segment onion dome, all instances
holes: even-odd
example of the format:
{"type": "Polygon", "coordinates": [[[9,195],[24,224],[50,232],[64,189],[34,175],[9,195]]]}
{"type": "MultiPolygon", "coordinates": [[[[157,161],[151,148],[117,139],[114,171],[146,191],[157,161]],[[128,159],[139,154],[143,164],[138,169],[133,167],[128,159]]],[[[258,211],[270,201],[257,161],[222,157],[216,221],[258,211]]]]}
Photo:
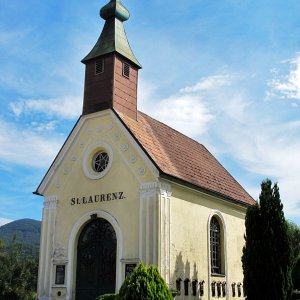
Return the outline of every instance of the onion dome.
{"type": "Polygon", "coordinates": [[[126,58],[140,69],[141,65],[140,64],[134,55],[132,51],[126,35],[124,27],[123,22],[129,19],[130,15],[129,11],[123,5],[120,0],[110,0],[110,2],[103,7],[100,11],[100,16],[105,20],[105,24],[101,34],[96,44],[89,54],[82,60],[83,64],[89,61],[111,53],[117,53],[126,58]]]}

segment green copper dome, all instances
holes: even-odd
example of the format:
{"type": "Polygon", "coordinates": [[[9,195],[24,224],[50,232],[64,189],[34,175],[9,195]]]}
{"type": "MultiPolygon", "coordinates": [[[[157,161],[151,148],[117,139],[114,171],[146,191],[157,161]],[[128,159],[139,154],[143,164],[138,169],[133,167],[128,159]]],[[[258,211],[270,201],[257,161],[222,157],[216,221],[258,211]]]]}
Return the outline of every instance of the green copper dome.
{"type": "Polygon", "coordinates": [[[120,0],[110,0],[110,2],[103,7],[100,11],[100,16],[105,20],[105,24],[101,34],[96,44],[89,54],[82,60],[83,64],[90,60],[110,53],[116,52],[123,56],[133,63],[139,68],[141,68],[141,65],[135,57],[128,42],[124,28],[123,22],[129,19],[130,15],[128,10],[124,7],[120,0]]]}

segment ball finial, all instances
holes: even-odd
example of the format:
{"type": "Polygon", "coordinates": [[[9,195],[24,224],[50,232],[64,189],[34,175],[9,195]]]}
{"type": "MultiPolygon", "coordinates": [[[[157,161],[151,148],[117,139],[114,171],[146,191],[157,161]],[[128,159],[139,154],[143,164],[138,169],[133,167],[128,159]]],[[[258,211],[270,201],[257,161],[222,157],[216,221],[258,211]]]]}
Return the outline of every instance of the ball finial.
{"type": "Polygon", "coordinates": [[[122,4],[120,0],[110,0],[110,2],[103,7],[100,11],[100,16],[105,20],[107,20],[111,18],[116,18],[123,22],[124,21],[128,20],[130,16],[130,14],[126,7],[122,4]]]}

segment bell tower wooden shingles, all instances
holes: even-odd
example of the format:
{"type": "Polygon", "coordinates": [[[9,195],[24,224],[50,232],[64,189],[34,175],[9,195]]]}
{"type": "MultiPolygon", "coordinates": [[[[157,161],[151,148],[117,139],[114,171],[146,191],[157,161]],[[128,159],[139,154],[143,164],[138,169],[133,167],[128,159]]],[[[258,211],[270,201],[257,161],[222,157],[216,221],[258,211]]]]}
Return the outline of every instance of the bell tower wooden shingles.
{"type": "Polygon", "coordinates": [[[103,7],[100,12],[100,16],[106,21],[102,32],[95,46],[91,51],[82,61],[86,65],[85,80],[83,110],[84,115],[110,108],[127,115],[131,118],[136,120],[137,116],[137,94],[138,72],[141,66],[135,57],[131,49],[125,33],[123,22],[129,19],[129,12],[119,0],[111,0],[108,4],[103,7]]]}

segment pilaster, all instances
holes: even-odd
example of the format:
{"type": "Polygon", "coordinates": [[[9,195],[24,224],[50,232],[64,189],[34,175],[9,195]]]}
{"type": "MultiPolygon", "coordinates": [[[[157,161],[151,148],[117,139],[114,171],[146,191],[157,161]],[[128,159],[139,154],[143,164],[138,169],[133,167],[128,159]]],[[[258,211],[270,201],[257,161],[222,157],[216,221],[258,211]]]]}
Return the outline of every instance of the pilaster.
{"type": "Polygon", "coordinates": [[[161,182],[149,182],[141,184],[140,192],[140,221],[139,244],[139,253],[141,261],[143,261],[147,264],[153,264],[157,265],[163,278],[164,278],[168,284],[170,280],[170,273],[171,257],[170,253],[171,247],[171,204],[170,202],[172,193],[171,192],[171,185],[161,182]]]}
{"type": "Polygon", "coordinates": [[[53,195],[45,197],[43,212],[41,233],[40,250],[39,270],[38,283],[38,298],[45,300],[51,299],[52,273],[53,271],[51,258],[53,253],[54,245],[55,234],[56,216],[58,200],[58,196],[53,195]]]}

